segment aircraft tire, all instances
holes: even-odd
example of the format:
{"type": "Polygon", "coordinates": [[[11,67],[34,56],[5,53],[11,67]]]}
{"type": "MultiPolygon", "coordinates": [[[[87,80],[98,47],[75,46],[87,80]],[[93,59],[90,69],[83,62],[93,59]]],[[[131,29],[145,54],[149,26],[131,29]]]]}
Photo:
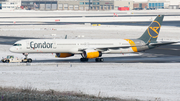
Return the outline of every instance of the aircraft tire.
{"type": "Polygon", "coordinates": [[[96,58],[95,61],[98,62],[99,58],[96,58]]]}
{"type": "Polygon", "coordinates": [[[9,60],[6,60],[6,63],[9,63],[9,60]]]}
{"type": "Polygon", "coordinates": [[[27,62],[31,63],[32,61],[32,59],[30,57],[28,60],[27,58],[27,62]]]}
{"type": "Polygon", "coordinates": [[[95,61],[98,62],[103,62],[105,60],[102,58],[96,58],[95,61]]]}
{"type": "Polygon", "coordinates": [[[80,61],[83,62],[87,62],[89,60],[86,58],[81,58],[80,61]]]}
{"type": "Polygon", "coordinates": [[[100,58],[100,62],[103,62],[105,60],[102,58],[100,58]]]}

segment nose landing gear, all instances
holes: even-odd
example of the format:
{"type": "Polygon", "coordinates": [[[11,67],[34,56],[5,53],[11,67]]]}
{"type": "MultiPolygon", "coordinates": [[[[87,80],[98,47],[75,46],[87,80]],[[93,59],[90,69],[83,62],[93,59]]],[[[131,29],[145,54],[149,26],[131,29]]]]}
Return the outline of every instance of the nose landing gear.
{"type": "Polygon", "coordinates": [[[26,63],[27,62],[31,63],[32,61],[32,59],[30,58],[28,58],[28,53],[24,53],[22,54],[26,57],[21,61],[26,63]]]}

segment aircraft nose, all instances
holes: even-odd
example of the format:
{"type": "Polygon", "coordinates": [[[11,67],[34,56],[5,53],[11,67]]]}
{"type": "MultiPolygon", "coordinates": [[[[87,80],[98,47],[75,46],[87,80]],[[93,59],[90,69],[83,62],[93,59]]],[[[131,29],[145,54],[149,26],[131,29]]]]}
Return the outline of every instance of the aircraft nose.
{"type": "Polygon", "coordinates": [[[11,52],[15,52],[16,48],[15,50],[15,47],[12,47],[8,50],[11,52]]]}

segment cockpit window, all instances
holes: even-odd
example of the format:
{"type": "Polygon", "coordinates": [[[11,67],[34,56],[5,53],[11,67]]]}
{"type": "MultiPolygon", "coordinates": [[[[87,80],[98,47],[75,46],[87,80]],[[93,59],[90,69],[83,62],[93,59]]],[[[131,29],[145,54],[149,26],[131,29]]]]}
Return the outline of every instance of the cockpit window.
{"type": "Polygon", "coordinates": [[[20,44],[15,44],[12,46],[23,46],[20,44]]]}

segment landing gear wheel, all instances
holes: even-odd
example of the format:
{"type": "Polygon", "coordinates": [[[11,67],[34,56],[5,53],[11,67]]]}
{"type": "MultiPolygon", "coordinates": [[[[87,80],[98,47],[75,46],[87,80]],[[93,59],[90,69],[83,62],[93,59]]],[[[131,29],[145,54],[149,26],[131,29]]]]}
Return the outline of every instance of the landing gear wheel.
{"type": "Polygon", "coordinates": [[[86,58],[81,58],[80,61],[83,62],[87,62],[89,60],[86,58]]]}
{"type": "Polygon", "coordinates": [[[103,62],[105,60],[102,58],[96,58],[95,61],[98,62],[103,62]]]}
{"type": "Polygon", "coordinates": [[[30,57],[28,60],[27,58],[27,62],[31,63],[32,61],[32,59],[30,57]]]}
{"type": "Polygon", "coordinates": [[[27,63],[27,62],[31,63],[32,61],[32,59],[30,58],[28,58],[28,53],[23,53],[24,57],[25,56],[24,60],[22,60],[22,62],[27,63]]]}
{"type": "Polygon", "coordinates": [[[100,62],[103,62],[105,60],[102,58],[100,58],[100,62]]]}

